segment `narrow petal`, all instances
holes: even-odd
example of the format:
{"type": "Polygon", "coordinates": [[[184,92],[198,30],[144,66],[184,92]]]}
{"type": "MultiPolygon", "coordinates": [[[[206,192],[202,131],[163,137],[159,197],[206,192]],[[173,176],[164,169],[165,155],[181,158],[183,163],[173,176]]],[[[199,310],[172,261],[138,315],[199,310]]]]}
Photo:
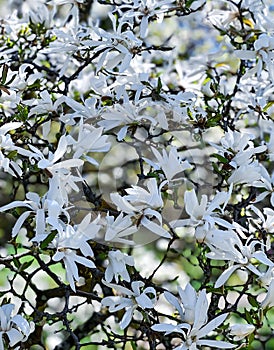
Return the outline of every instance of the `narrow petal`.
{"type": "Polygon", "coordinates": [[[206,336],[212,331],[217,328],[220,324],[222,324],[227,317],[228,315],[228,313],[225,313],[225,314],[218,316],[212,320],[206,325],[197,332],[196,335],[197,338],[201,338],[206,336]]]}
{"type": "Polygon", "coordinates": [[[129,324],[130,323],[133,316],[134,308],[132,307],[127,310],[123,316],[122,321],[121,319],[120,325],[121,329],[125,329],[129,324]]]}
{"type": "Polygon", "coordinates": [[[17,221],[14,226],[12,230],[12,237],[15,237],[19,232],[23,224],[28,217],[30,215],[31,211],[27,211],[22,214],[21,215],[17,220],[17,221]]]}
{"type": "Polygon", "coordinates": [[[202,339],[197,341],[197,345],[199,345],[213,347],[220,349],[228,349],[235,348],[237,345],[222,341],[212,340],[204,340],[202,339]]]}
{"type": "Polygon", "coordinates": [[[10,330],[5,333],[7,334],[10,341],[10,346],[14,346],[16,344],[24,338],[23,334],[21,332],[14,328],[11,328],[10,330]]]}
{"type": "Polygon", "coordinates": [[[223,272],[219,277],[215,283],[215,284],[214,288],[218,288],[225,284],[226,282],[233,273],[235,271],[241,266],[237,264],[235,265],[233,265],[223,272]]]}
{"type": "Polygon", "coordinates": [[[148,229],[150,231],[162,237],[169,238],[171,238],[171,236],[164,228],[149,220],[145,217],[141,220],[142,225],[148,229]]]}

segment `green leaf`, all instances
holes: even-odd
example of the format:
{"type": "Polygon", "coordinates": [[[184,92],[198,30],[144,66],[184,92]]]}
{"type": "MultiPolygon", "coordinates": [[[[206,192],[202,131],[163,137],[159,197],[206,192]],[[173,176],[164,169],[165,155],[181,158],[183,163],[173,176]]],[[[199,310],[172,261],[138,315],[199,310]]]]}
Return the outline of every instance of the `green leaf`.
{"type": "Polygon", "coordinates": [[[14,150],[10,152],[9,153],[7,156],[7,158],[11,159],[15,159],[15,158],[17,155],[17,150],[14,150]]]}
{"type": "Polygon", "coordinates": [[[218,167],[216,163],[212,163],[212,165],[214,170],[217,174],[221,174],[221,172],[218,167]]]}
{"type": "Polygon", "coordinates": [[[248,298],[249,303],[254,307],[257,308],[259,307],[259,305],[257,301],[254,297],[249,295],[248,298]]]}
{"type": "Polygon", "coordinates": [[[132,341],[130,342],[133,350],[137,350],[137,348],[136,344],[132,341]]]}
{"type": "Polygon", "coordinates": [[[15,267],[19,269],[21,267],[21,263],[20,263],[19,259],[15,258],[13,258],[13,262],[15,266],[15,267]]]}
{"type": "Polygon", "coordinates": [[[221,119],[221,117],[222,116],[219,115],[215,116],[207,120],[206,125],[207,127],[211,127],[218,126],[221,119]]]}
{"type": "Polygon", "coordinates": [[[49,245],[48,244],[52,242],[52,241],[55,237],[57,233],[57,231],[52,231],[41,243],[40,245],[41,249],[47,249],[45,248],[49,245]]]}
{"type": "Polygon", "coordinates": [[[161,92],[162,84],[160,77],[158,79],[157,85],[157,89],[156,90],[158,94],[161,92]]]}
{"type": "Polygon", "coordinates": [[[229,163],[229,160],[222,156],[216,153],[212,154],[211,157],[213,157],[217,159],[222,163],[225,164],[229,163]]]}
{"type": "Polygon", "coordinates": [[[246,308],[245,310],[245,317],[247,322],[251,324],[253,324],[253,320],[250,313],[246,308]]]}
{"type": "Polygon", "coordinates": [[[24,262],[20,267],[20,271],[26,270],[29,266],[30,267],[34,260],[33,258],[32,260],[24,262]]]}
{"type": "Polygon", "coordinates": [[[254,341],[255,337],[255,334],[253,333],[249,335],[248,340],[248,344],[250,344],[254,341]]]}
{"type": "Polygon", "coordinates": [[[7,76],[9,66],[8,68],[8,65],[4,64],[3,66],[2,75],[1,83],[4,84],[5,84],[7,76]]]}
{"type": "Polygon", "coordinates": [[[266,112],[274,103],[274,101],[269,101],[263,109],[263,112],[266,112]]]}

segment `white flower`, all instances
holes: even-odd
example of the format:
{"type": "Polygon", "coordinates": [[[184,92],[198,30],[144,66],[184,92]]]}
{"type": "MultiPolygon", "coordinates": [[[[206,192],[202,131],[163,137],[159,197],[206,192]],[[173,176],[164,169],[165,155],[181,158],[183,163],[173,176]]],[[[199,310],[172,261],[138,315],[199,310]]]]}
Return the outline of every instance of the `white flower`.
{"type": "Polygon", "coordinates": [[[152,166],[155,170],[159,170],[162,169],[166,177],[166,179],[170,181],[174,179],[178,179],[177,175],[181,174],[181,173],[187,169],[191,169],[192,167],[190,163],[187,160],[183,161],[182,160],[177,151],[176,147],[171,147],[168,154],[164,148],[162,151],[162,156],[161,154],[158,150],[153,147],[151,147],[153,153],[157,160],[157,163],[155,163],[146,158],[143,159],[152,166]]]}
{"type": "Polygon", "coordinates": [[[79,225],[73,226],[67,224],[63,230],[59,229],[57,235],[49,245],[49,247],[57,250],[53,257],[53,261],[58,261],[63,260],[65,265],[66,273],[66,277],[69,283],[72,290],[75,291],[75,287],[74,280],[79,281],[80,278],[78,273],[78,269],[76,263],[81,264],[90,268],[96,268],[95,264],[91,260],[86,258],[87,256],[92,257],[94,255],[90,245],[89,245],[87,241],[94,239],[99,230],[101,226],[97,224],[99,217],[92,222],[90,222],[91,218],[91,214],[87,214],[79,225]],[[77,255],[78,248],[85,257],[77,255]]]}
{"type": "Polygon", "coordinates": [[[133,52],[141,46],[142,43],[143,42],[136,37],[131,29],[130,24],[124,16],[120,18],[117,24],[117,18],[110,12],[109,17],[112,23],[113,31],[106,31],[101,28],[93,27],[94,32],[98,35],[98,40],[85,40],[85,44],[89,47],[93,47],[93,52],[98,52],[99,57],[95,67],[97,72],[101,70],[103,66],[108,70],[113,70],[117,67],[120,73],[125,71],[129,69],[134,56],[133,52]]]}
{"type": "Polygon", "coordinates": [[[119,281],[119,276],[121,276],[123,280],[127,281],[128,282],[130,281],[130,277],[126,267],[126,265],[133,266],[134,266],[134,259],[133,257],[123,253],[119,250],[115,250],[117,251],[111,251],[108,253],[108,257],[109,263],[106,269],[105,274],[105,278],[107,282],[111,282],[115,277],[115,282],[118,283],[119,281]]]}
{"type": "Polygon", "coordinates": [[[254,161],[253,163],[240,165],[238,168],[233,171],[232,172],[231,176],[227,179],[228,184],[242,184],[247,183],[245,184],[250,184],[261,179],[261,168],[257,161],[254,161]]]}
{"type": "Polygon", "coordinates": [[[252,60],[255,64],[253,68],[247,71],[244,77],[247,77],[255,74],[256,72],[258,78],[260,78],[264,67],[268,69],[269,78],[273,84],[274,79],[274,75],[273,62],[274,55],[273,51],[274,47],[274,37],[271,36],[263,32],[254,43],[254,50],[234,50],[235,54],[242,60],[252,60]]]}
{"type": "Polygon", "coordinates": [[[125,287],[102,281],[104,282],[104,284],[125,296],[111,296],[103,298],[101,304],[108,307],[110,312],[115,312],[124,309],[126,310],[119,325],[120,325],[121,329],[125,329],[130,323],[138,307],[142,308],[143,310],[148,309],[152,309],[155,305],[157,299],[156,296],[156,290],[152,287],[147,287],[143,289],[145,285],[143,281],[133,281],[131,284],[131,290],[125,287]]]}
{"type": "Polygon", "coordinates": [[[144,105],[132,104],[129,100],[122,104],[124,105],[116,104],[108,108],[103,112],[101,116],[104,119],[100,121],[99,120],[98,125],[104,127],[105,130],[110,130],[117,127],[122,126],[121,130],[117,134],[118,141],[123,140],[127,132],[129,126],[133,124],[136,125],[136,124],[141,125],[147,120],[153,125],[156,125],[156,119],[150,116],[144,109],[144,105]]]}
{"type": "Polygon", "coordinates": [[[132,219],[139,223],[138,224],[137,227],[141,225],[148,229],[150,231],[158,235],[163,237],[170,238],[171,236],[167,230],[162,227],[162,217],[159,211],[163,206],[163,201],[161,195],[161,189],[166,183],[166,181],[162,182],[158,189],[157,182],[155,178],[150,178],[147,182],[148,191],[141,187],[137,186],[124,190],[129,194],[123,197],[117,193],[113,193],[110,195],[112,202],[116,205],[118,209],[125,213],[130,215],[132,219]]]}
{"type": "Polygon", "coordinates": [[[131,236],[134,232],[138,230],[136,226],[132,224],[132,220],[130,215],[127,215],[123,216],[123,213],[120,213],[118,217],[114,219],[114,216],[109,216],[109,213],[105,218],[107,222],[106,230],[104,239],[107,243],[108,242],[127,244],[131,245],[135,243],[127,237],[131,236]]]}
{"type": "Polygon", "coordinates": [[[168,9],[168,5],[171,5],[173,2],[173,0],[164,0],[160,1],[156,0],[134,0],[133,9],[125,14],[125,18],[135,17],[137,21],[141,19],[140,26],[140,37],[145,38],[148,33],[148,27],[149,19],[154,16],[158,19],[158,23],[162,21],[164,12],[168,9]]]}
{"type": "Polygon", "coordinates": [[[14,144],[10,134],[8,134],[8,132],[16,129],[22,126],[23,124],[24,123],[16,122],[9,122],[11,123],[7,123],[0,127],[0,168],[3,168],[5,172],[7,172],[13,176],[19,175],[20,176],[22,175],[22,171],[21,169],[15,161],[11,160],[7,157],[4,155],[3,151],[9,152],[14,151],[16,151],[21,155],[29,157],[32,153],[29,151],[17,146],[14,144]]]}
{"type": "Polygon", "coordinates": [[[27,104],[33,106],[35,102],[37,105],[32,108],[31,109],[29,115],[30,116],[34,114],[45,114],[50,112],[57,111],[58,106],[63,102],[63,97],[59,98],[53,103],[52,98],[48,91],[44,89],[40,94],[41,99],[30,100],[27,104]]]}
{"type": "Polygon", "coordinates": [[[128,201],[133,205],[135,209],[140,210],[149,207],[154,209],[158,209],[163,207],[163,202],[161,194],[161,190],[166,183],[166,181],[162,182],[158,188],[157,182],[155,178],[149,178],[146,184],[147,190],[139,186],[132,186],[132,188],[125,189],[128,194],[124,198],[128,201]]]}
{"type": "Polygon", "coordinates": [[[22,342],[26,341],[31,331],[29,323],[20,315],[11,316],[13,310],[16,305],[10,304],[5,304],[0,307],[0,350],[4,350],[5,346],[3,345],[6,344],[7,345],[4,339],[8,339],[9,343],[9,347],[14,347],[18,342],[22,342]],[[7,338],[3,338],[6,334],[7,338]]]}
{"type": "Polygon", "coordinates": [[[253,182],[252,186],[265,189],[261,194],[256,197],[256,202],[262,201],[263,199],[269,195],[270,195],[270,201],[272,206],[274,207],[274,171],[270,177],[270,175],[267,170],[262,164],[260,173],[261,175],[260,179],[254,182],[253,182]]]}
{"type": "Polygon", "coordinates": [[[190,219],[182,219],[174,221],[170,223],[174,228],[186,226],[190,226],[195,228],[195,236],[198,241],[204,241],[208,231],[214,228],[214,225],[217,224],[229,229],[233,227],[230,223],[219,217],[218,211],[223,212],[230,198],[232,188],[231,185],[228,192],[218,192],[212,200],[208,201],[207,195],[202,195],[200,203],[199,202],[196,194],[194,189],[185,192],[184,199],[185,206],[185,210],[190,217],[190,219]]]}
{"type": "Polygon", "coordinates": [[[62,207],[68,207],[69,203],[69,194],[71,193],[71,189],[77,193],[79,192],[79,186],[75,183],[83,181],[82,177],[78,176],[72,175],[71,171],[67,169],[58,169],[56,170],[52,170],[52,177],[48,179],[49,183],[49,189],[46,195],[48,201],[55,201],[62,207]]]}
{"type": "Polygon", "coordinates": [[[21,214],[17,221],[12,230],[12,237],[16,236],[20,230],[23,224],[31,214],[35,214],[35,221],[36,223],[35,228],[36,238],[40,237],[40,241],[45,238],[46,228],[46,222],[55,222],[61,213],[65,215],[69,220],[69,215],[56,201],[52,200],[47,200],[46,197],[40,198],[38,194],[29,191],[26,195],[26,200],[22,201],[14,201],[0,208],[0,212],[6,211],[15,208],[20,207],[24,207],[30,209],[21,214]]]}
{"type": "Polygon", "coordinates": [[[229,163],[232,167],[236,168],[240,166],[245,166],[249,164],[252,160],[252,158],[255,154],[264,152],[268,148],[264,145],[254,147],[253,138],[254,140],[254,135],[237,131],[233,131],[229,128],[221,140],[221,146],[211,143],[210,144],[220,152],[217,152],[224,157],[228,155],[231,159],[229,163]]]}
{"type": "Polygon", "coordinates": [[[263,214],[256,206],[252,205],[251,204],[250,208],[259,218],[260,219],[260,223],[265,231],[269,233],[274,233],[274,210],[270,208],[264,208],[263,210],[263,214]],[[265,217],[266,215],[266,219],[265,217]]]}
{"type": "Polygon", "coordinates": [[[68,136],[62,135],[59,140],[57,148],[54,154],[50,150],[48,153],[48,160],[41,151],[35,147],[31,145],[29,145],[29,146],[33,152],[32,157],[36,159],[38,158],[39,159],[38,164],[37,164],[40,169],[46,169],[52,172],[55,170],[64,169],[68,169],[72,167],[79,167],[83,165],[83,160],[77,159],[69,159],[58,162],[64,155],[67,151],[68,144],[67,137],[68,136]]]}
{"type": "Polygon", "coordinates": [[[207,253],[207,257],[217,260],[229,260],[230,266],[220,275],[215,284],[215,288],[221,287],[237,269],[242,268],[247,269],[256,275],[261,277],[261,273],[255,266],[253,260],[256,260],[263,264],[267,266],[274,266],[274,264],[267,256],[263,249],[263,245],[260,241],[250,237],[244,245],[239,238],[236,242],[235,239],[231,242],[231,250],[222,250],[221,247],[217,248],[211,247],[211,252],[207,253]],[[260,246],[262,248],[255,250],[256,246],[260,246]]]}
{"type": "Polygon", "coordinates": [[[244,338],[254,332],[255,328],[255,326],[254,325],[246,324],[233,324],[235,325],[231,325],[229,329],[230,329],[230,335],[233,336],[233,340],[236,341],[242,340],[244,338]]]}
{"type": "Polygon", "coordinates": [[[227,313],[218,316],[207,323],[208,319],[207,313],[209,306],[209,295],[207,295],[205,290],[201,290],[199,295],[189,283],[183,291],[180,287],[179,289],[180,301],[172,294],[166,291],[164,294],[168,302],[176,308],[180,316],[180,320],[185,323],[179,323],[176,325],[164,323],[156,324],[151,327],[154,331],[165,332],[165,334],[178,333],[182,334],[183,339],[182,344],[175,348],[178,350],[192,350],[197,349],[197,346],[206,346],[227,349],[236,347],[236,345],[223,341],[203,339],[207,336],[224,322],[228,315],[227,313]]]}
{"type": "Polygon", "coordinates": [[[78,135],[77,140],[68,135],[67,141],[68,139],[68,145],[72,146],[73,152],[74,152],[72,162],[78,160],[78,158],[82,157],[89,162],[94,165],[98,165],[97,161],[86,154],[93,152],[105,152],[109,150],[111,145],[108,141],[107,143],[108,135],[102,135],[103,131],[102,127],[98,128],[94,128],[93,126],[88,124],[84,124],[81,122],[78,135]]]}
{"type": "Polygon", "coordinates": [[[61,116],[60,119],[63,122],[67,124],[73,125],[76,123],[74,118],[77,118],[82,117],[85,119],[89,119],[98,115],[98,111],[96,108],[96,99],[92,97],[93,98],[88,98],[82,102],[85,102],[82,104],[67,96],[66,95],[65,102],[66,104],[74,110],[74,112],[72,113],[67,113],[61,116]]]}

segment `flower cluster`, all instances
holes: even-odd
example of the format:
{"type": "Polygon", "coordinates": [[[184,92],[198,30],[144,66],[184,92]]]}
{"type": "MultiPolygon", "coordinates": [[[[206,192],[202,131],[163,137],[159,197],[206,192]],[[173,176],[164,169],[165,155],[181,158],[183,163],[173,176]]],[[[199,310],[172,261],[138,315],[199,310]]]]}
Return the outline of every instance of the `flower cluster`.
{"type": "Polygon", "coordinates": [[[272,164],[274,157],[274,45],[273,6],[270,0],[215,1],[143,0],[40,0],[36,3],[29,0],[9,0],[0,23],[0,192],[0,268],[0,349],[41,347],[55,349],[72,348],[159,349],[192,350],[205,348],[273,348],[274,290],[274,173],[272,164]],[[15,304],[19,314],[11,316],[15,304]]]}

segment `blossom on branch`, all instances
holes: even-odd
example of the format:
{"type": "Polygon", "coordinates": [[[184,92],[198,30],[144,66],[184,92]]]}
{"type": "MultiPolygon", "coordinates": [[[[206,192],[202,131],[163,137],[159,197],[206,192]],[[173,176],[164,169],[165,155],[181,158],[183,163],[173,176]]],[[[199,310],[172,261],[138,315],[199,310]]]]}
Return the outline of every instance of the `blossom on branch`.
{"type": "Polygon", "coordinates": [[[139,186],[134,186],[125,190],[128,194],[123,197],[117,193],[110,194],[112,202],[116,205],[118,209],[127,214],[131,216],[133,223],[137,221],[138,222],[138,226],[142,225],[150,231],[162,237],[169,238],[171,237],[170,233],[162,227],[163,220],[160,211],[163,206],[163,201],[161,195],[161,189],[166,183],[166,181],[162,182],[158,188],[157,182],[155,178],[152,178],[147,181],[147,190],[139,186]]]}
{"type": "Polygon", "coordinates": [[[122,296],[112,296],[106,297],[102,299],[102,305],[109,307],[110,312],[115,312],[120,310],[125,309],[125,312],[119,324],[121,329],[125,329],[129,324],[137,311],[138,307],[144,310],[154,308],[157,299],[156,296],[156,290],[152,287],[142,288],[146,285],[141,281],[133,281],[131,284],[131,289],[118,285],[110,283],[104,282],[105,285],[113,289],[117,292],[122,296]]]}
{"type": "MultiPolygon", "coordinates": [[[[13,309],[14,311],[15,304],[5,304],[0,307],[0,350],[4,350],[7,344],[6,339],[8,342],[8,346],[13,348],[20,342],[25,342],[28,338],[31,332],[31,325],[27,322],[25,318],[18,314],[14,316],[11,316],[13,309]],[[7,336],[7,338],[4,337],[7,336]]],[[[17,346],[16,349],[20,349],[17,346]]]]}
{"type": "Polygon", "coordinates": [[[184,290],[179,287],[180,303],[174,295],[168,292],[165,292],[165,296],[168,302],[179,312],[180,318],[178,321],[183,323],[174,324],[162,323],[156,324],[151,327],[154,331],[161,332],[165,332],[165,335],[175,333],[179,333],[182,337],[182,343],[174,349],[179,350],[193,350],[200,346],[207,346],[217,348],[230,349],[236,347],[236,345],[223,341],[217,340],[206,339],[207,336],[224,322],[228,315],[227,313],[219,315],[208,322],[209,296],[203,288],[198,295],[190,284],[187,284],[184,290]]]}

